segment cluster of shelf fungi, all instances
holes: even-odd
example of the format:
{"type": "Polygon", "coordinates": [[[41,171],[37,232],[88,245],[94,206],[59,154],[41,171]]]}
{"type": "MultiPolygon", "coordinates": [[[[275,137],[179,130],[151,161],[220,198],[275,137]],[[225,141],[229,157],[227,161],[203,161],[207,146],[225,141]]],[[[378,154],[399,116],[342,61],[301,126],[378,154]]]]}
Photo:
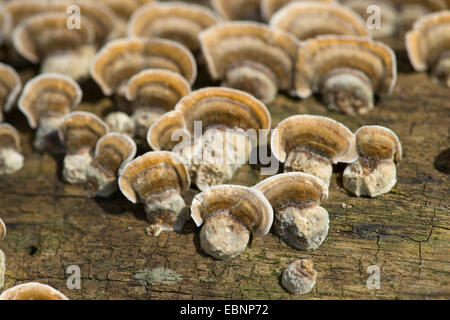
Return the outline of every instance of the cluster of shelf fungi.
{"type": "MultiPolygon", "coordinates": [[[[327,237],[329,222],[328,211],[319,204],[328,198],[328,187],[334,163],[348,163],[343,175],[343,187],[354,195],[375,197],[390,191],[396,183],[396,163],[401,160],[402,151],[399,139],[390,129],[376,125],[360,127],[354,134],[345,125],[327,117],[310,115],[296,115],[282,120],[271,133],[271,116],[266,106],[272,103],[279,91],[302,99],[315,94],[331,110],[356,116],[375,109],[375,95],[389,95],[395,87],[397,73],[396,56],[389,46],[373,39],[396,35],[404,39],[411,64],[418,71],[427,71],[445,85],[450,87],[450,14],[448,1],[380,1],[383,28],[369,31],[366,24],[367,8],[373,2],[364,0],[320,1],[260,0],[211,0],[211,7],[183,2],[165,2],[138,0],[124,2],[75,0],[14,0],[4,2],[0,9],[0,39],[6,63],[0,63],[0,121],[4,113],[18,107],[34,131],[35,151],[64,155],[63,178],[66,183],[84,185],[92,196],[109,197],[119,189],[130,202],[142,202],[155,237],[163,231],[180,231],[190,218],[200,227],[201,248],[215,259],[232,259],[245,250],[251,235],[263,237],[271,230],[294,249],[316,250],[327,237]],[[269,177],[252,187],[225,184],[241,166],[249,161],[250,153],[269,138],[272,157],[284,165],[284,172],[269,177]],[[96,82],[105,96],[111,96],[117,108],[103,119],[89,112],[76,111],[84,95],[81,87],[90,77],[96,82]],[[211,80],[221,81],[221,86],[193,90],[198,66],[207,67],[211,80]],[[81,10],[80,28],[68,29],[66,8],[76,4],[81,10]],[[23,85],[17,72],[31,63],[40,65],[40,73],[23,85]],[[192,184],[200,190],[188,209],[182,195],[192,184]],[[152,151],[138,156],[134,137],[146,140],[152,151]],[[255,139],[246,134],[250,130],[268,133],[255,139]],[[199,137],[194,127],[199,121],[202,133],[199,137]]],[[[0,123],[0,174],[12,174],[23,167],[19,133],[10,123],[0,123]]],[[[283,274],[281,283],[290,293],[307,293],[314,287],[317,273],[308,259],[292,262],[283,274]]],[[[46,285],[30,282],[5,290],[0,299],[68,299],[63,294],[46,285]]],[[[0,289],[3,285],[6,258],[0,249],[0,289]]],[[[6,227],[0,218],[0,240],[6,236],[6,227]]]]}

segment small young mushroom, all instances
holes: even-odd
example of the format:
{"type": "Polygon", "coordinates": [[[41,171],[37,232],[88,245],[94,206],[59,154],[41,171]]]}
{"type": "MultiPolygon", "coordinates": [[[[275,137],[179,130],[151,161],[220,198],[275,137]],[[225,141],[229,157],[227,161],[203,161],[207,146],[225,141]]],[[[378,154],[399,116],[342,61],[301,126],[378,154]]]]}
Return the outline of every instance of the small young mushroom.
{"type": "Polygon", "coordinates": [[[213,11],[201,5],[191,4],[180,2],[169,2],[165,3],[153,2],[139,8],[135,11],[130,19],[128,26],[128,36],[164,38],[179,42],[184,45],[193,52],[197,52],[199,49],[198,34],[203,30],[218,23],[220,19],[216,15],[213,11]]]}
{"type": "Polygon", "coordinates": [[[191,92],[189,83],[179,74],[171,71],[159,69],[147,69],[133,76],[128,82],[125,95],[127,100],[131,102],[131,108],[133,112],[132,117],[138,137],[145,138],[148,130],[164,113],[173,109],[180,99],[191,92]]]}
{"type": "Polygon", "coordinates": [[[293,34],[299,40],[304,40],[321,35],[331,34],[338,35],[350,35],[368,37],[369,33],[365,22],[359,15],[350,9],[340,5],[327,3],[301,2],[294,1],[281,9],[270,18],[270,26],[274,28],[278,28],[293,34]]]}
{"type": "Polygon", "coordinates": [[[231,259],[243,252],[247,246],[251,233],[259,237],[264,237],[270,230],[273,220],[273,210],[268,201],[260,191],[248,187],[233,185],[221,185],[219,186],[214,186],[196,195],[192,202],[191,211],[191,216],[197,226],[202,226],[200,233],[200,244],[202,249],[208,254],[215,258],[220,260],[231,259]]]}
{"type": "Polygon", "coordinates": [[[234,1],[226,0],[211,0],[211,4],[214,10],[219,13],[222,18],[227,21],[232,20],[245,20],[262,21],[262,18],[260,8],[260,0],[232,0],[234,1]]]}
{"type": "Polygon", "coordinates": [[[20,139],[18,131],[13,127],[6,123],[1,123],[0,126],[0,175],[7,174],[11,174],[18,171],[23,167],[24,159],[23,155],[20,153],[21,149],[20,144],[20,139]]]}
{"type": "Polygon", "coordinates": [[[302,260],[297,260],[291,263],[286,270],[282,273],[282,284],[284,288],[292,294],[306,294],[312,290],[316,282],[317,274],[316,270],[314,270],[312,261],[307,259],[300,259],[302,260]]]}
{"type": "Polygon", "coordinates": [[[263,17],[265,21],[270,21],[271,18],[277,11],[290,3],[295,2],[301,2],[322,3],[334,3],[335,0],[261,0],[261,12],[263,17]]]}
{"type": "Polygon", "coordinates": [[[315,250],[322,244],[328,234],[329,224],[329,216],[327,210],[320,206],[321,201],[327,200],[328,194],[328,189],[325,183],[317,177],[307,174],[299,172],[291,172],[289,173],[279,174],[268,178],[257,184],[254,188],[262,192],[272,205],[274,212],[274,231],[281,239],[294,248],[302,250],[315,250]]]}
{"type": "Polygon", "coordinates": [[[128,135],[130,137],[135,137],[135,124],[132,118],[125,113],[120,111],[116,111],[110,113],[106,116],[104,120],[108,127],[110,132],[116,132],[128,135]]]}
{"type": "Polygon", "coordinates": [[[402,155],[402,149],[401,144],[396,134],[391,130],[387,128],[379,126],[364,126],[355,131],[356,141],[356,146],[359,157],[355,162],[347,166],[343,174],[344,188],[357,196],[367,196],[374,197],[388,192],[393,188],[397,181],[396,176],[396,166],[395,162],[400,162],[402,155]]]}
{"type": "Polygon", "coordinates": [[[160,69],[169,70],[181,74],[191,84],[195,81],[197,70],[195,59],[188,49],[179,43],[165,39],[151,38],[147,39],[143,38],[129,38],[110,41],[98,52],[91,66],[90,74],[100,87],[105,95],[109,96],[115,93],[120,96],[124,96],[127,88],[129,79],[134,75],[145,69],[160,69]]]}
{"type": "Polygon", "coordinates": [[[210,75],[215,80],[222,80],[222,86],[243,90],[247,92],[266,103],[272,102],[279,90],[293,91],[294,66],[298,46],[298,42],[295,37],[284,31],[271,28],[264,24],[253,22],[228,22],[213,26],[202,32],[199,37],[203,53],[206,59],[210,75]]]}
{"type": "Polygon", "coordinates": [[[347,36],[320,36],[303,42],[298,51],[295,84],[297,95],[302,98],[307,98],[314,92],[320,92],[325,103],[329,109],[341,111],[348,114],[363,114],[374,108],[374,94],[390,94],[395,86],[397,74],[395,54],[392,49],[380,42],[372,41],[368,38],[347,36]]]}
{"type": "Polygon", "coordinates": [[[156,237],[163,231],[181,231],[189,218],[189,213],[181,194],[189,188],[190,181],[188,172],[181,158],[173,152],[160,151],[158,152],[150,152],[138,157],[127,164],[121,170],[119,180],[119,188],[126,198],[133,203],[140,202],[144,204],[147,218],[151,224],[151,230],[156,237]]]}
{"type": "Polygon", "coordinates": [[[137,148],[135,142],[129,137],[125,135],[117,133],[109,133],[98,139],[95,150],[94,158],[91,163],[87,166],[86,173],[86,188],[91,191],[92,191],[95,196],[108,197],[112,195],[117,189],[117,184],[118,172],[121,167],[133,159],[136,154],[137,148]]]}
{"type": "Polygon", "coordinates": [[[94,114],[88,112],[76,111],[68,114],[61,118],[58,131],[59,137],[65,146],[66,154],[64,159],[63,172],[63,180],[71,184],[84,184],[86,181],[86,170],[92,160],[92,152],[98,141],[101,137],[108,133],[108,128],[106,124],[94,114]]]}
{"type": "Polygon", "coordinates": [[[446,10],[427,15],[414,23],[413,29],[406,34],[406,46],[410,62],[416,71],[425,71],[430,68],[432,75],[450,88],[450,11],[446,10]]]}
{"type": "Polygon", "coordinates": [[[4,291],[0,296],[0,300],[69,300],[66,296],[51,286],[35,282],[30,282],[17,285],[4,291]]]}
{"type": "Polygon", "coordinates": [[[307,115],[292,116],[280,122],[273,132],[271,139],[271,147],[272,153],[280,162],[285,163],[285,172],[296,171],[304,172],[315,176],[321,179],[328,187],[332,173],[332,165],[339,162],[350,163],[356,160],[357,156],[355,145],[355,138],[352,132],[344,125],[330,118],[321,116],[307,115]]]}
{"type": "Polygon", "coordinates": [[[29,126],[34,129],[38,128],[35,136],[34,147],[40,151],[50,151],[58,154],[63,150],[57,135],[60,119],[67,114],[79,104],[82,98],[82,91],[78,84],[71,78],[62,74],[50,73],[46,73],[37,76],[27,82],[25,86],[18,102],[18,106],[21,112],[26,116],[29,126]]]}
{"type": "Polygon", "coordinates": [[[202,191],[211,186],[221,184],[230,179],[239,168],[248,162],[250,152],[257,144],[256,137],[251,133],[261,129],[260,136],[267,134],[270,127],[271,119],[270,114],[264,104],[245,92],[227,88],[204,88],[193,92],[185,97],[176,105],[175,110],[165,114],[148,131],[147,141],[153,150],[171,150],[182,156],[197,187],[202,191]],[[184,140],[179,143],[180,137],[184,140]]]}
{"type": "Polygon", "coordinates": [[[11,110],[17,97],[20,92],[22,88],[22,83],[20,78],[18,74],[11,66],[1,63],[0,64],[0,122],[4,121],[3,120],[3,111],[7,112],[11,110]]]}

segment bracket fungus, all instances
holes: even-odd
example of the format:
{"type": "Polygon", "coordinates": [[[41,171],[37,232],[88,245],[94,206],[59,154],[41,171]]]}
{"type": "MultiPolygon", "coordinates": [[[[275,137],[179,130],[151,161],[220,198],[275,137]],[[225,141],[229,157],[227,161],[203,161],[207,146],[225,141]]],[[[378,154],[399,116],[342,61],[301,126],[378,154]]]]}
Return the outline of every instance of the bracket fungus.
{"type": "Polygon", "coordinates": [[[260,191],[248,187],[233,185],[221,185],[219,186],[214,186],[196,195],[192,202],[191,209],[191,216],[197,226],[201,226],[200,237],[200,244],[202,249],[208,254],[215,258],[220,260],[231,259],[243,252],[247,246],[251,233],[259,237],[264,237],[270,230],[273,220],[273,210],[268,201],[260,191]]]}
{"type": "Polygon", "coordinates": [[[261,12],[263,17],[265,21],[269,21],[272,16],[279,10],[285,6],[293,2],[301,2],[322,3],[333,3],[336,1],[334,0],[261,0],[260,7],[261,5],[261,12]]]}
{"type": "Polygon", "coordinates": [[[181,231],[184,225],[189,219],[189,213],[181,194],[189,188],[190,180],[188,172],[180,157],[174,153],[165,151],[160,151],[156,152],[150,152],[138,157],[124,166],[120,173],[119,182],[119,188],[126,198],[133,203],[140,202],[144,204],[147,218],[151,224],[151,230],[156,237],[163,231],[181,231]]]}
{"type": "Polygon", "coordinates": [[[0,296],[0,300],[69,300],[66,296],[57,290],[50,286],[35,282],[30,282],[17,285],[4,291],[0,296]]]}
{"type": "Polygon", "coordinates": [[[228,0],[211,0],[211,4],[214,10],[220,14],[223,19],[228,21],[233,20],[245,20],[262,21],[261,11],[260,10],[260,0],[236,0],[232,1],[228,0]]]}
{"type": "Polygon", "coordinates": [[[108,133],[99,139],[96,144],[94,157],[91,163],[87,166],[86,173],[86,188],[91,191],[92,191],[95,196],[108,197],[112,195],[117,189],[117,182],[119,169],[135,157],[137,149],[135,142],[129,137],[125,135],[117,133],[108,133]]]}
{"type": "Polygon", "coordinates": [[[141,7],[133,13],[128,25],[128,36],[166,38],[181,43],[193,52],[197,52],[199,49],[198,34],[205,29],[218,23],[220,19],[213,11],[206,7],[199,5],[180,2],[172,2],[162,3],[154,2],[141,7]]]}
{"type": "Polygon", "coordinates": [[[60,140],[65,145],[66,154],[64,158],[63,171],[63,180],[71,184],[84,184],[86,181],[86,171],[93,158],[92,153],[99,139],[103,136],[108,133],[108,127],[102,120],[92,113],[79,111],[75,111],[68,114],[61,118],[59,126],[58,133],[60,140]]]}
{"type": "Polygon", "coordinates": [[[305,2],[299,2],[295,1],[280,9],[277,13],[273,15],[270,21],[270,27],[277,28],[286,31],[294,35],[299,40],[304,40],[321,35],[331,34],[338,35],[348,35],[368,37],[369,33],[365,22],[358,14],[347,8],[341,5],[325,3],[305,2]]]}
{"type": "Polygon", "coordinates": [[[448,87],[450,87],[450,11],[448,10],[427,15],[419,20],[414,24],[413,29],[406,34],[406,46],[410,62],[416,71],[425,71],[430,68],[433,76],[442,82],[448,87]]]}
{"type": "Polygon", "coordinates": [[[305,294],[311,291],[316,283],[317,276],[317,272],[318,271],[314,270],[312,261],[307,259],[300,259],[302,260],[297,260],[291,263],[285,271],[283,272],[281,280],[283,287],[292,294],[305,294]]]}
{"type": "Polygon", "coordinates": [[[271,146],[272,154],[281,162],[285,164],[284,167],[285,172],[300,171],[316,176],[329,185],[332,172],[332,165],[339,162],[350,163],[356,160],[357,156],[355,145],[355,138],[352,132],[344,125],[330,118],[321,116],[307,115],[295,115],[287,118],[279,123],[272,133],[271,142],[271,146]]]}
{"type": "Polygon", "coordinates": [[[185,97],[176,105],[175,110],[164,115],[148,130],[147,141],[154,150],[171,150],[181,155],[188,167],[192,179],[200,190],[204,190],[211,186],[220,184],[232,178],[237,169],[248,162],[250,152],[256,145],[257,131],[262,130],[261,135],[267,134],[270,127],[271,119],[270,114],[264,104],[245,92],[227,88],[204,88],[193,92],[185,97]],[[182,143],[178,140],[182,138],[182,143]]]}
{"type": "Polygon", "coordinates": [[[283,90],[293,93],[294,67],[298,45],[297,38],[281,30],[271,28],[264,24],[253,22],[228,22],[213,26],[202,32],[199,37],[203,53],[206,59],[209,72],[214,80],[222,80],[222,85],[248,92],[265,103],[269,103],[274,100],[278,91],[283,90]]]}
{"type": "Polygon", "coordinates": [[[13,106],[15,101],[22,88],[22,83],[20,78],[18,74],[11,66],[4,64],[0,62],[0,122],[4,121],[3,120],[3,111],[7,112],[11,110],[13,106]]]}
{"type": "Polygon", "coordinates": [[[318,36],[303,43],[298,52],[295,84],[297,95],[302,98],[307,98],[314,92],[320,92],[325,103],[329,109],[341,111],[347,114],[363,114],[374,108],[374,94],[390,94],[393,90],[397,79],[396,57],[392,49],[380,42],[373,41],[367,38],[347,36],[318,36]]]}
{"type": "Polygon", "coordinates": [[[40,151],[50,151],[56,153],[61,152],[61,146],[57,134],[60,119],[65,115],[72,111],[80,102],[82,98],[82,91],[78,84],[71,78],[62,74],[52,73],[46,73],[36,76],[27,82],[18,101],[18,106],[21,112],[26,116],[29,126],[34,129],[38,128],[35,136],[34,147],[40,151]]]}
{"type": "Polygon", "coordinates": [[[2,7],[0,3],[0,46],[7,38],[8,40],[9,35],[12,25],[12,19],[10,13],[3,7],[2,7]]]}
{"type": "Polygon", "coordinates": [[[135,137],[135,124],[132,118],[125,113],[120,111],[115,111],[110,113],[105,117],[104,121],[107,125],[110,132],[115,132],[125,134],[130,137],[135,137]]]}
{"type": "Polygon", "coordinates": [[[328,188],[324,182],[315,176],[299,172],[291,172],[273,176],[266,179],[257,184],[254,188],[262,192],[272,205],[274,212],[274,231],[281,239],[294,248],[302,250],[315,250],[322,244],[328,234],[329,224],[329,216],[327,210],[320,206],[320,203],[328,198],[328,188]]]}
{"type": "Polygon", "coordinates": [[[356,141],[356,146],[359,157],[355,162],[347,166],[343,174],[343,180],[344,188],[357,196],[367,196],[374,197],[388,192],[393,188],[397,181],[396,174],[396,166],[395,162],[400,162],[402,155],[402,149],[401,144],[396,134],[391,130],[387,128],[379,126],[364,126],[355,131],[356,141]]]}
{"type": "Polygon", "coordinates": [[[11,174],[16,172],[23,167],[24,159],[23,155],[20,153],[21,149],[20,142],[20,137],[18,131],[12,126],[6,123],[1,123],[0,126],[0,175],[7,174],[11,174]]]}
{"type": "Polygon", "coordinates": [[[159,69],[147,69],[133,76],[128,82],[125,95],[131,106],[133,112],[132,117],[134,123],[136,135],[145,138],[148,130],[163,114],[174,109],[175,106],[181,98],[189,94],[191,90],[189,83],[179,74],[171,71],[159,69]]]}
{"type": "Polygon", "coordinates": [[[129,38],[110,41],[97,53],[91,66],[90,73],[92,77],[100,87],[105,95],[109,96],[115,93],[120,96],[125,96],[125,92],[128,85],[128,81],[132,76],[145,69],[160,69],[169,70],[180,74],[191,84],[194,82],[197,74],[197,68],[195,60],[190,51],[184,46],[171,40],[154,38],[129,38]]]}

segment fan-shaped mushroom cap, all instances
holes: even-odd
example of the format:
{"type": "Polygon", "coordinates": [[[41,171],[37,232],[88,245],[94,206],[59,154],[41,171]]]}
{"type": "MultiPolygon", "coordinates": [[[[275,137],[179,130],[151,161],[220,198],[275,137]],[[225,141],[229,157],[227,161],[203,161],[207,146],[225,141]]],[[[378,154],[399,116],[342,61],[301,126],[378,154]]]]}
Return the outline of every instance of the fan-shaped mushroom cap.
{"type": "Polygon", "coordinates": [[[141,7],[133,13],[128,25],[128,36],[167,38],[182,43],[189,49],[194,52],[199,49],[198,34],[203,30],[219,22],[219,18],[215,15],[213,11],[203,6],[178,2],[161,3],[155,2],[141,7]]]}
{"type": "Polygon", "coordinates": [[[359,155],[371,159],[388,159],[397,161],[400,161],[402,157],[402,147],[398,137],[392,130],[381,126],[364,126],[355,131],[356,143],[356,148],[359,155]]]}
{"type": "Polygon", "coordinates": [[[348,163],[355,161],[357,157],[355,146],[355,138],[352,132],[344,125],[330,118],[321,116],[305,115],[296,115],[288,118],[280,122],[273,132],[271,139],[271,148],[274,155],[280,162],[285,162],[288,154],[297,148],[303,148],[307,150],[320,155],[328,159],[333,163],[341,162],[348,163]]]}
{"type": "Polygon", "coordinates": [[[16,71],[10,66],[2,63],[0,63],[0,123],[3,118],[3,111],[10,111],[16,99],[22,88],[22,83],[20,78],[16,71]]]}
{"type": "Polygon", "coordinates": [[[291,91],[293,86],[293,76],[294,64],[298,43],[295,37],[281,30],[273,29],[263,24],[252,22],[229,22],[213,26],[202,32],[199,37],[203,53],[206,59],[210,75],[216,80],[220,79],[224,80],[226,85],[249,92],[266,102],[271,102],[279,89],[291,91]]]}
{"type": "Polygon", "coordinates": [[[262,19],[260,9],[260,0],[236,0],[232,1],[226,0],[211,0],[211,4],[215,11],[219,13],[224,20],[248,20],[261,21],[262,19]]]}
{"type": "Polygon", "coordinates": [[[66,296],[57,290],[47,285],[35,282],[31,282],[27,283],[21,284],[6,290],[0,295],[0,300],[69,300],[66,296]]]}
{"type": "Polygon", "coordinates": [[[0,217],[0,240],[4,240],[6,236],[7,232],[6,227],[2,219],[0,217]]]}
{"type": "Polygon", "coordinates": [[[300,40],[305,40],[320,35],[328,34],[361,36],[368,37],[368,31],[366,24],[358,14],[343,6],[339,5],[322,3],[302,2],[292,2],[281,9],[271,18],[270,23],[271,27],[282,29],[294,35],[300,40]]]}
{"type": "Polygon", "coordinates": [[[20,141],[20,137],[18,132],[14,127],[7,123],[1,123],[0,126],[0,149],[7,149],[5,148],[16,150],[14,151],[20,152],[21,150],[20,141]]]}
{"type": "Polygon", "coordinates": [[[107,125],[102,120],[92,113],[80,111],[76,111],[68,114],[61,118],[59,129],[59,135],[60,139],[64,144],[66,148],[66,153],[70,154],[74,154],[83,149],[93,150],[98,140],[108,132],[107,125]]]}
{"type": "Polygon", "coordinates": [[[145,69],[154,68],[170,70],[181,74],[191,85],[195,80],[197,72],[195,60],[189,50],[182,45],[170,40],[157,39],[129,38],[111,41],[102,48],[93,61],[90,72],[92,77],[99,85],[105,95],[110,95],[114,92],[120,91],[120,86],[125,86],[130,77],[139,72],[145,69]]]}
{"type": "Polygon", "coordinates": [[[2,44],[5,39],[9,37],[10,29],[11,31],[12,21],[11,16],[9,12],[3,7],[0,6],[0,44],[2,44]]]}
{"type": "Polygon", "coordinates": [[[60,117],[68,113],[79,104],[82,98],[82,91],[78,84],[71,78],[64,75],[53,73],[45,73],[37,76],[27,82],[22,93],[18,103],[19,108],[26,117],[31,128],[36,128],[39,123],[41,117],[60,117]]]}
{"type": "Polygon", "coordinates": [[[362,72],[367,76],[370,81],[374,92],[390,94],[394,87],[396,82],[397,73],[396,68],[396,58],[394,52],[387,46],[380,42],[372,41],[366,38],[353,37],[349,36],[320,36],[306,41],[299,49],[297,60],[295,85],[298,96],[304,98],[308,97],[314,92],[319,92],[324,76],[333,70],[340,69],[344,71],[349,70],[354,70],[362,72]]]}
{"type": "Polygon", "coordinates": [[[307,205],[317,205],[328,198],[328,188],[324,182],[318,178],[314,176],[300,172],[290,172],[288,173],[278,174],[268,178],[255,185],[254,188],[262,192],[269,201],[274,209],[275,210],[283,209],[288,206],[292,206],[301,207],[307,205]]]}
{"type": "Polygon", "coordinates": [[[0,126],[0,174],[10,174],[15,172],[19,170],[23,167],[24,158],[22,154],[20,153],[21,149],[20,144],[20,139],[18,131],[10,125],[6,123],[1,123],[0,126]]]}
{"type": "Polygon", "coordinates": [[[66,24],[67,22],[67,14],[60,12],[50,12],[48,13],[40,13],[28,18],[22,22],[14,29],[12,38],[14,47],[18,53],[28,60],[34,63],[38,63],[43,57],[55,52],[73,50],[85,44],[92,44],[95,39],[95,34],[93,25],[87,20],[82,20],[80,29],[68,29],[66,24]]]}
{"type": "Polygon", "coordinates": [[[262,15],[265,21],[269,21],[270,19],[278,10],[292,2],[296,1],[301,2],[305,2],[305,1],[309,2],[320,3],[332,3],[335,1],[333,0],[261,0],[261,9],[262,15]]]}
{"type": "Polygon", "coordinates": [[[138,105],[161,108],[167,110],[173,109],[177,102],[183,97],[190,93],[191,91],[189,83],[179,74],[171,71],[159,69],[147,69],[133,76],[129,81],[127,86],[126,97],[129,101],[136,101],[138,105]]]}
{"type": "Polygon", "coordinates": [[[96,145],[95,150],[95,155],[94,162],[97,162],[101,164],[103,168],[107,169],[111,172],[116,172],[123,163],[126,163],[132,160],[136,154],[137,148],[135,143],[129,136],[122,134],[113,132],[105,135],[99,139],[96,145]]]}
{"type": "Polygon", "coordinates": [[[176,190],[182,192],[188,189],[190,184],[190,180],[188,172],[181,158],[174,153],[165,151],[159,151],[157,152],[149,152],[141,156],[128,163],[121,171],[119,179],[119,187],[121,191],[130,202],[135,203],[149,194],[171,188],[176,190]]]}
{"type": "Polygon", "coordinates": [[[409,58],[416,71],[425,71],[430,67],[436,65],[444,53],[450,51],[450,11],[447,10],[427,15],[415,22],[413,29],[406,34],[406,46],[409,58]]]}
{"type": "Polygon", "coordinates": [[[11,17],[11,26],[14,27],[27,18],[39,13],[44,12],[47,7],[45,1],[27,0],[17,0],[13,1],[9,1],[5,6],[5,10],[8,11],[11,17]]]}
{"type": "Polygon", "coordinates": [[[231,185],[220,185],[211,187],[196,196],[192,202],[191,211],[191,216],[198,227],[212,215],[220,211],[227,211],[243,223],[251,231],[257,236],[262,237],[268,233],[272,225],[273,219],[273,210],[269,202],[260,191],[243,186],[231,185]]]}
{"type": "Polygon", "coordinates": [[[194,121],[201,121],[203,129],[216,126],[224,126],[231,129],[240,128],[245,130],[250,129],[270,129],[271,121],[271,116],[264,104],[250,95],[244,92],[227,88],[219,88],[211,87],[197,90],[186,96],[176,105],[175,110],[164,115],[151,127],[148,133],[147,140],[150,146],[155,150],[170,150],[174,143],[171,139],[172,132],[178,129],[184,129],[192,138],[194,135],[194,121]]]}

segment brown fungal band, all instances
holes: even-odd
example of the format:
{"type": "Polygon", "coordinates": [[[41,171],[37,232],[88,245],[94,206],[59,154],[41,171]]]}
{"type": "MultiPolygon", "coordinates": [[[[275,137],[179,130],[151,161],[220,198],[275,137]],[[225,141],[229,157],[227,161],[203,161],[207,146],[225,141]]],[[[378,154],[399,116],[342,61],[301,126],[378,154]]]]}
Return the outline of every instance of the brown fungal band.
{"type": "Polygon", "coordinates": [[[186,47],[171,40],[163,39],[128,38],[110,41],[98,52],[91,66],[90,74],[100,87],[105,95],[110,95],[114,93],[124,96],[128,81],[131,77],[142,70],[154,68],[168,70],[181,74],[191,85],[195,80],[197,72],[195,59],[186,47]]]}
{"type": "Polygon", "coordinates": [[[273,132],[271,139],[271,146],[272,154],[281,162],[285,164],[285,172],[294,171],[301,171],[316,176],[329,185],[332,172],[332,165],[339,162],[350,163],[354,161],[357,157],[355,145],[355,138],[352,132],[344,125],[330,118],[321,116],[305,115],[292,116],[280,122],[273,132]]]}
{"type": "Polygon", "coordinates": [[[264,24],[253,22],[228,22],[213,26],[202,32],[199,37],[203,53],[205,57],[210,75],[215,80],[222,80],[222,85],[248,92],[265,103],[271,103],[279,90],[293,91],[294,66],[298,43],[295,37],[281,30],[271,28],[264,24]]]}
{"type": "Polygon", "coordinates": [[[3,112],[9,112],[13,107],[17,97],[22,89],[22,83],[20,78],[17,72],[10,66],[0,62],[0,122],[4,121],[3,120],[3,112]]]}
{"type": "Polygon", "coordinates": [[[264,237],[270,230],[273,220],[273,211],[271,205],[260,191],[248,187],[233,185],[221,185],[219,186],[214,186],[197,195],[194,199],[191,206],[191,216],[197,226],[202,226],[200,233],[200,245],[205,252],[217,259],[232,259],[244,251],[249,240],[250,232],[259,237],[264,237]]]}
{"type": "Polygon", "coordinates": [[[425,71],[430,69],[433,76],[445,84],[450,88],[450,10],[428,14],[414,23],[413,29],[406,34],[406,46],[410,62],[416,71],[425,71]]]}
{"type": "Polygon", "coordinates": [[[65,295],[50,286],[35,282],[30,282],[28,283],[20,284],[6,290],[0,295],[0,300],[69,300],[65,295]]]}
{"type": "Polygon", "coordinates": [[[181,194],[189,188],[190,182],[189,174],[181,158],[175,153],[164,151],[159,151],[155,152],[150,152],[138,157],[124,166],[120,173],[119,182],[119,188],[126,198],[133,203],[140,202],[144,204],[147,218],[151,224],[151,230],[156,237],[163,231],[181,231],[184,225],[189,218],[189,214],[181,194]]]}
{"type": "Polygon", "coordinates": [[[329,109],[336,110],[349,114],[363,114],[374,108],[374,94],[390,94],[395,86],[397,75],[395,54],[389,47],[381,43],[366,38],[349,36],[319,36],[315,38],[305,41],[298,51],[295,80],[296,93],[300,97],[305,98],[310,96],[314,92],[320,92],[329,109]]]}
{"type": "Polygon", "coordinates": [[[270,26],[274,28],[278,28],[293,34],[299,40],[304,40],[315,37],[319,35],[351,35],[355,36],[368,37],[368,30],[365,22],[358,14],[343,6],[335,4],[308,2],[300,2],[294,1],[281,9],[270,19],[270,26]]]}
{"type": "Polygon", "coordinates": [[[175,110],[162,116],[148,131],[147,140],[153,150],[171,150],[181,155],[189,169],[192,179],[200,190],[204,190],[213,185],[221,184],[231,178],[236,170],[247,162],[250,150],[258,143],[249,135],[245,131],[251,130],[256,131],[261,129],[266,130],[270,129],[271,117],[266,107],[261,102],[245,92],[227,88],[216,88],[212,87],[197,90],[186,96],[176,105],[175,110]]]}
{"type": "Polygon", "coordinates": [[[261,12],[263,17],[265,21],[269,21],[272,16],[279,10],[285,6],[293,2],[297,2],[326,3],[334,3],[334,0],[261,0],[260,7],[261,5],[261,12]]]}
{"type": "Polygon", "coordinates": [[[213,11],[203,6],[179,2],[172,2],[164,3],[154,2],[143,6],[134,12],[128,24],[128,36],[166,38],[181,43],[193,52],[199,51],[198,34],[205,29],[218,23],[220,19],[216,15],[213,11]]]}
{"type": "Polygon", "coordinates": [[[344,170],[343,179],[345,189],[358,196],[367,196],[374,197],[388,192],[393,188],[397,181],[396,176],[396,167],[395,162],[400,162],[402,155],[402,148],[399,140],[396,134],[391,130],[387,128],[379,126],[364,126],[355,131],[356,141],[356,146],[359,157],[355,162],[351,164],[344,170]]]}
{"type": "Polygon", "coordinates": [[[34,144],[35,148],[40,151],[45,151],[59,152],[61,148],[58,141],[57,132],[59,126],[59,122],[62,117],[70,112],[81,102],[82,96],[82,91],[78,84],[71,78],[60,74],[52,73],[47,73],[36,76],[27,82],[18,101],[18,107],[27,119],[28,123],[31,128],[38,128],[36,134],[34,144]]]}
{"type": "Polygon", "coordinates": [[[328,187],[323,181],[316,177],[311,175],[299,172],[292,172],[288,173],[280,174],[268,178],[257,184],[254,188],[262,192],[269,201],[274,211],[274,232],[284,241],[289,245],[297,249],[304,250],[315,250],[322,244],[328,234],[329,224],[329,216],[327,210],[320,206],[321,201],[327,200],[328,194],[328,187]]]}
{"type": "Polygon", "coordinates": [[[291,263],[286,270],[282,274],[281,282],[284,288],[292,294],[305,294],[311,291],[316,283],[317,276],[317,272],[318,271],[314,270],[312,261],[307,259],[300,259],[302,260],[297,260],[291,263]]]}
{"type": "Polygon", "coordinates": [[[260,8],[260,0],[236,0],[232,1],[226,0],[211,0],[211,4],[214,10],[219,13],[224,20],[246,20],[261,21],[262,19],[260,8]]]}
{"type": "Polygon", "coordinates": [[[92,153],[99,139],[103,136],[108,133],[108,127],[104,122],[92,113],[79,111],[74,111],[62,117],[59,124],[58,133],[60,140],[65,145],[66,154],[64,159],[63,176],[64,181],[73,184],[86,183],[86,172],[87,168],[91,162],[93,157],[92,153]]]}
{"type": "Polygon", "coordinates": [[[94,157],[92,161],[86,169],[86,188],[92,192],[94,196],[107,197],[112,195],[117,189],[117,181],[119,169],[124,165],[133,159],[136,154],[137,148],[135,142],[129,137],[125,135],[117,133],[108,133],[99,139],[96,144],[94,157]]]}
{"type": "Polygon", "coordinates": [[[11,174],[16,172],[23,167],[24,159],[23,155],[21,154],[20,139],[18,131],[13,127],[6,123],[1,123],[0,126],[0,175],[7,174],[11,174]]]}

